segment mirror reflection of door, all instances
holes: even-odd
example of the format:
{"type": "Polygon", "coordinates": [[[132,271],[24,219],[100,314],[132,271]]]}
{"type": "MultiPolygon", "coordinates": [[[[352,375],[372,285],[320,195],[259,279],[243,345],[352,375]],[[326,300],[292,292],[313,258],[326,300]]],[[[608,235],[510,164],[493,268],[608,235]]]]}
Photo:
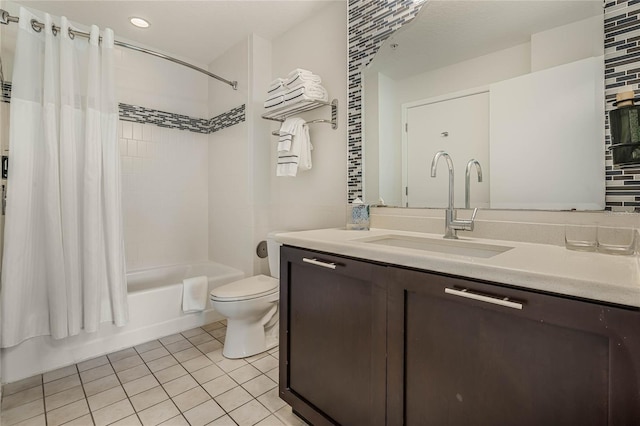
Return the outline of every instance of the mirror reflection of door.
{"type": "Polygon", "coordinates": [[[404,177],[405,187],[403,203],[406,207],[433,207],[444,208],[448,207],[449,187],[449,174],[446,162],[441,159],[437,167],[437,175],[434,179],[430,175],[430,168],[433,157],[437,151],[443,150],[449,154],[454,163],[455,179],[454,184],[455,208],[464,208],[465,184],[465,171],[467,163],[472,158],[480,162],[483,172],[483,182],[478,183],[476,168],[472,167],[470,182],[471,199],[470,207],[489,207],[489,92],[477,93],[445,99],[420,101],[404,106],[407,125],[403,148],[404,160],[404,177]]]}

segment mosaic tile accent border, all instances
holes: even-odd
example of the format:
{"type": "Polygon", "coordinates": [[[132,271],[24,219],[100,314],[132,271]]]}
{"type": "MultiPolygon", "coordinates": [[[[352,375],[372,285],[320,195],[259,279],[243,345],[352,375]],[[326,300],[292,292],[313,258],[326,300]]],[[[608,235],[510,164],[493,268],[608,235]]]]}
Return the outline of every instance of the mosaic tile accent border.
{"type": "Polygon", "coordinates": [[[640,95],[640,2],[636,0],[619,0],[615,1],[607,1],[605,5],[604,25],[605,37],[605,97],[606,103],[605,144],[607,151],[605,160],[606,186],[606,209],[614,211],[640,211],[640,167],[621,170],[613,168],[612,156],[608,150],[611,144],[611,139],[609,127],[608,112],[613,108],[612,103],[615,99],[617,93],[634,90],[636,97],[640,95]]]}
{"type": "Polygon", "coordinates": [[[397,29],[414,18],[426,0],[350,0],[348,4],[348,53],[349,57],[348,76],[348,160],[348,201],[352,202],[356,197],[362,197],[362,132],[361,100],[362,96],[361,77],[361,69],[369,63],[384,41],[397,29]]]}
{"type": "MultiPolygon", "coordinates": [[[[245,104],[210,119],[203,119],[162,111],[147,108],[123,103],[119,103],[119,116],[120,120],[145,124],[152,124],[162,127],[189,131],[204,134],[208,134],[216,132],[240,123],[245,121],[245,104]]],[[[11,82],[3,82],[2,87],[1,101],[9,104],[11,96],[11,82]]]]}

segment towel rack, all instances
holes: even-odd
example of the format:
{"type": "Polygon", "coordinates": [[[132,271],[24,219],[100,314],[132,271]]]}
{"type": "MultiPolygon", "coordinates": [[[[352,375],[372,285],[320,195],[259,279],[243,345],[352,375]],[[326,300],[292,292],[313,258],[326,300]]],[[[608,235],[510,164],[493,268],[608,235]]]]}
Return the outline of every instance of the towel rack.
{"type": "MultiPolygon", "coordinates": [[[[307,121],[306,124],[325,123],[331,124],[333,130],[337,129],[338,125],[337,117],[338,99],[334,99],[330,102],[315,100],[311,100],[303,101],[266,113],[261,116],[264,119],[281,122],[284,122],[287,117],[301,112],[310,111],[325,106],[331,106],[331,119],[318,119],[307,121]]],[[[279,136],[278,132],[275,131],[271,133],[275,136],[279,136]]]]}

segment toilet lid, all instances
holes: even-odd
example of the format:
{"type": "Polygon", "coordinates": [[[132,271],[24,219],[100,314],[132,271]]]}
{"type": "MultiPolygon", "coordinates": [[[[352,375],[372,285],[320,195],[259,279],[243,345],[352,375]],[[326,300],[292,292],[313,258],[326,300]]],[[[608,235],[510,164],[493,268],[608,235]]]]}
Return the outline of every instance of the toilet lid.
{"type": "Polygon", "coordinates": [[[225,301],[230,301],[242,299],[248,299],[255,298],[270,294],[278,291],[279,287],[279,283],[278,279],[264,275],[257,275],[237,281],[215,288],[210,294],[211,299],[225,301]]]}

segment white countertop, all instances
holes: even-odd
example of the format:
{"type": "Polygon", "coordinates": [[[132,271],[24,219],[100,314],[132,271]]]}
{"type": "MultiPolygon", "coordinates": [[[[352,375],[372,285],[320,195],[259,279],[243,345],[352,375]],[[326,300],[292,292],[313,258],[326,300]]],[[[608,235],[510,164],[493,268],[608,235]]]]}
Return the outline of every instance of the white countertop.
{"type": "Polygon", "coordinates": [[[560,246],[460,237],[460,241],[464,241],[512,247],[512,249],[489,258],[481,258],[388,246],[357,241],[364,238],[391,235],[436,238],[442,238],[442,234],[431,234],[383,229],[372,229],[368,231],[355,231],[340,229],[322,229],[318,230],[278,233],[275,240],[284,244],[358,258],[478,279],[594,300],[636,307],[640,307],[640,272],[638,256],[620,256],[591,252],[572,251],[560,246]]]}

